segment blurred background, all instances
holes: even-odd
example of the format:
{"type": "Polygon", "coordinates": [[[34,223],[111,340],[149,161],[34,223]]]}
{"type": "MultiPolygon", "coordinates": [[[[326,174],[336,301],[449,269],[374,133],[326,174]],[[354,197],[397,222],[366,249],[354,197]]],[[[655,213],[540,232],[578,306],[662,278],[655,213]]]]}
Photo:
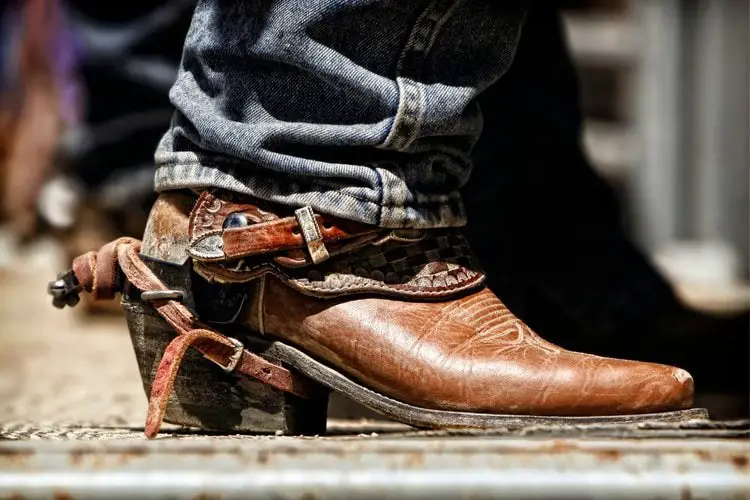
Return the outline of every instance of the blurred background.
{"type": "Polygon", "coordinates": [[[585,144],[595,168],[616,188],[626,208],[626,221],[631,233],[688,297],[710,307],[748,301],[750,184],[748,136],[749,84],[748,2],[729,0],[576,0],[564,2],[570,47],[579,68],[586,119],[585,144]]]}
{"type": "MultiPolygon", "coordinates": [[[[87,305],[75,316],[52,310],[44,293],[46,282],[68,265],[71,258],[124,234],[140,237],[152,199],[152,153],[160,136],[167,128],[171,114],[167,93],[175,75],[193,0],[169,0],[155,6],[48,0],[0,1],[0,291],[0,420],[27,419],[141,423],[145,401],[123,321],[116,317],[117,304],[87,305]],[[55,375],[34,386],[34,372],[42,368],[55,375]],[[90,375],[91,365],[100,366],[94,381],[90,375]]],[[[595,171],[614,190],[621,205],[625,231],[669,282],[690,312],[731,319],[750,308],[750,222],[749,93],[750,11],[746,0],[567,0],[560,3],[570,52],[579,76],[584,117],[584,145],[595,171]]],[[[748,411],[745,402],[731,405],[705,398],[702,403],[731,415],[748,411]]],[[[733,323],[734,333],[747,334],[746,322],[733,323]]],[[[721,358],[706,362],[721,367],[721,358]]]]}

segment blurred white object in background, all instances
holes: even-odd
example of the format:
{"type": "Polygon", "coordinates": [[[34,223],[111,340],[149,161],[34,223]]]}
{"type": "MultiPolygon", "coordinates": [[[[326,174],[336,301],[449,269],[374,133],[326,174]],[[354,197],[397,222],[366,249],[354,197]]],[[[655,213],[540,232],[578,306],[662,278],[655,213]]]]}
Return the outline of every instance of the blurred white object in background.
{"type": "Polygon", "coordinates": [[[750,134],[750,2],[730,0],[575,0],[565,15],[570,48],[581,77],[583,103],[586,122],[584,144],[599,173],[617,189],[624,206],[628,226],[641,247],[654,259],[689,305],[719,312],[750,307],[750,134]]]}
{"type": "Polygon", "coordinates": [[[730,244],[719,241],[675,241],[664,246],[662,250],[656,253],[655,260],[658,267],[674,281],[682,283],[690,283],[698,285],[729,285],[735,282],[738,274],[739,260],[737,253],[730,244]]]}
{"type": "Polygon", "coordinates": [[[38,208],[40,216],[53,227],[57,229],[66,229],[71,227],[75,221],[77,210],[80,204],[83,189],[71,178],[63,175],[59,175],[54,177],[44,184],[41,190],[38,202],[38,208]]]}
{"type": "Polygon", "coordinates": [[[750,289],[740,278],[742,264],[739,256],[733,245],[723,241],[697,240],[692,241],[685,240],[670,242],[654,254],[654,262],[675,286],[677,292],[685,302],[697,308],[719,312],[734,312],[750,306],[750,289]]]}

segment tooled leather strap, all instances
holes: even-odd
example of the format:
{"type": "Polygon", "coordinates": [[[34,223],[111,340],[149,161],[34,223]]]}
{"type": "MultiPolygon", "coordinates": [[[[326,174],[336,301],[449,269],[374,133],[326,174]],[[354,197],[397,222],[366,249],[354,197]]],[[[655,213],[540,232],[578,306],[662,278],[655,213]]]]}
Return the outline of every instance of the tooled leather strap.
{"type": "MultiPolygon", "coordinates": [[[[312,396],[313,389],[306,380],[284,368],[274,364],[238,345],[238,341],[217,333],[196,319],[184,305],[172,299],[156,299],[151,302],[157,311],[179,334],[167,347],[157,370],[152,386],[146,428],[147,437],[152,438],[157,434],[165,412],[168,398],[181,362],[188,348],[193,347],[210,360],[224,367],[228,367],[285,392],[304,398],[312,396]]],[[[139,257],[140,241],[130,238],[121,238],[103,246],[98,252],[90,252],[76,258],[73,263],[73,271],[81,287],[96,299],[113,299],[117,286],[118,266],[132,285],[142,291],[164,291],[169,290],[139,257]]]]}
{"type": "Polygon", "coordinates": [[[190,217],[191,243],[188,252],[193,258],[203,261],[215,261],[235,259],[269,253],[307,248],[314,264],[322,262],[327,259],[329,255],[325,245],[370,234],[376,233],[379,228],[327,215],[315,214],[310,207],[304,207],[295,211],[295,215],[251,224],[245,227],[223,229],[219,223],[223,219],[214,215],[231,213],[235,211],[241,212],[245,205],[223,200],[208,192],[203,192],[196,203],[190,217]]]}
{"type": "Polygon", "coordinates": [[[297,211],[294,217],[288,217],[269,222],[249,226],[244,228],[230,229],[223,231],[222,235],[223,245],[223,258],[228,259],[240,258],[259,254],[303,248],[308,248],[315,263],[321,262],[327,258],[327,252],[321,251],[321,245],[373,232],[375,229],[358,224],[347,221],[334,223],[331,218],[317,214],[313,214],[308,206],[297,211]]]}

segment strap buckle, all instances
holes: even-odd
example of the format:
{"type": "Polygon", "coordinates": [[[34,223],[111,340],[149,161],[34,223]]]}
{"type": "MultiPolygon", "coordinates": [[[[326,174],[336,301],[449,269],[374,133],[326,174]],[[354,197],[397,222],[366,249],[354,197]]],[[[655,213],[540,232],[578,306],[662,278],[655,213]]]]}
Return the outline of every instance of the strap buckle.
{"type": "Polygon", "coordinates": [[[225,337],[234,345],[234,353],[230,356],[226,365],[214,359],[206,357],[207,359],[215,364],[224,370],[225,372],[230,373],[236,369],[240,362],[242,358],[244,351],[244,346],[242,342],[235,338],[231,337],[225,337]]]}
{"type": "Polygon", "coordinates": [[[312,260],[314,264],[318,264],[326,260],[330,257],[329,253],[324,243],[324,239],[319,227],[313,211],[311,207],[305,206],[295,211],[295,215],[303,237],[312,260]]]}

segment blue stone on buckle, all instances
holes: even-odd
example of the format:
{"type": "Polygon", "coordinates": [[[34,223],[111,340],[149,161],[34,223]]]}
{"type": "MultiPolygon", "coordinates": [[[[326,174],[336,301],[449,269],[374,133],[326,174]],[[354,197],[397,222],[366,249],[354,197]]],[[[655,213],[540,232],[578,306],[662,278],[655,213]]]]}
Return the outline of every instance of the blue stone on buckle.
{"type": "Polygon", "coordinates": [[[247,215],[242,212],[235,212],[228,215],[225,219],[223,223],[223,228],[225,229],[240,228],[249,226],[249,221],[247,215]]]}

